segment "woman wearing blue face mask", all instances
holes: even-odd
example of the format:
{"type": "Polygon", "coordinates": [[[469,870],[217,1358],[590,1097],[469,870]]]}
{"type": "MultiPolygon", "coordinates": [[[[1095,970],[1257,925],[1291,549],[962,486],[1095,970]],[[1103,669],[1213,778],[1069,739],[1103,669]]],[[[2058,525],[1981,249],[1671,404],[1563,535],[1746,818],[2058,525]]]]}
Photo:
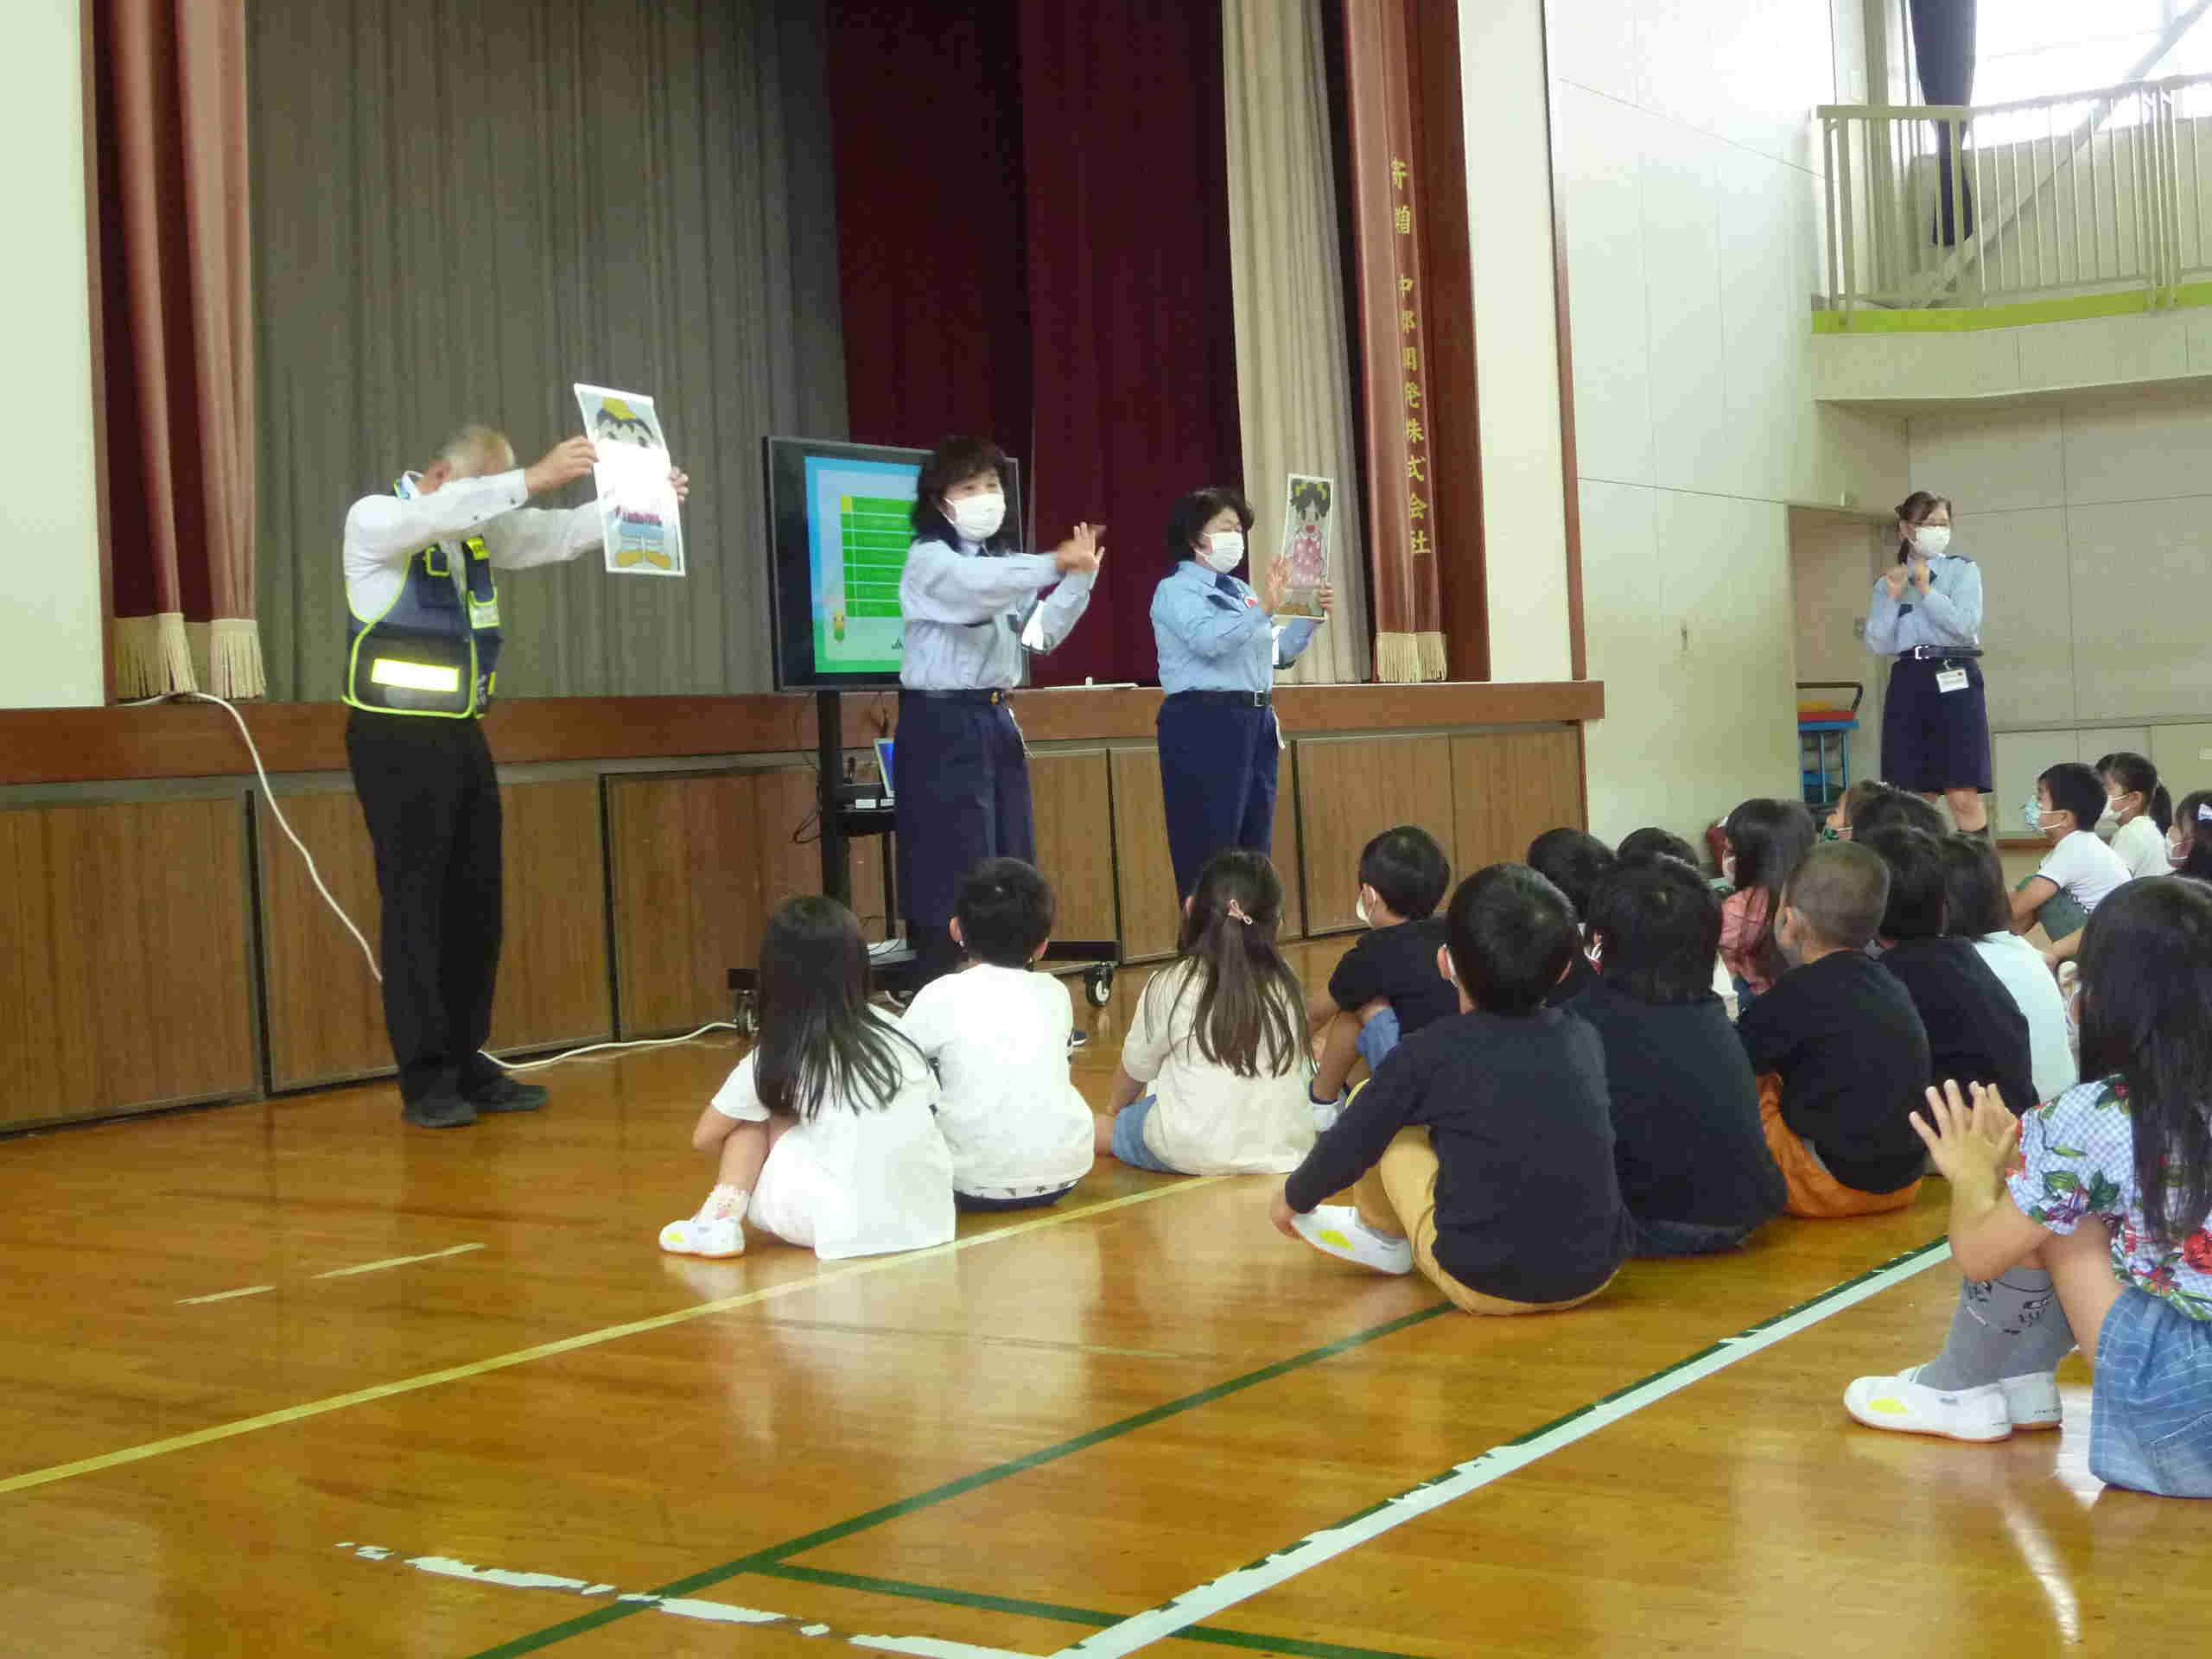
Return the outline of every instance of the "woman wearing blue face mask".
{"type": "Polygon", "coordinates": [[[1025,627],[1033,649],[1050,651],[1065,637],[1087,607],[1103,555],[1103,527],[1082,523],[1052,554],[1024,554],[1007,518],[1006,456],[988,440],[962,436],[941,442],[922,465],[912,516],[914,533],[898,590],[904,627],[896,766],[897,886],[922,983],[958,965],[960,952],[949,931],[959,882],[975,866],[995,856],[1035,861],[1034,831],[1026,747],[1006,698],[1020,677],[1025,627]]]}
{"type": "Polygon", "coordinates": [[[1990,737],[1980,656],[1983,599],[1981,574],[1973,561],[1950,553],[1952,502],[1947,498],[1916,490],[1896,509],[1899,536],[1898,563],[1876,582],[1864,636],[1870,650],[1894,657],[1884,713],[1881,757],[1882,775],[1887,782],[1929,798],[1943,796],[1961,833],[1989,836],[1984,795],[1993,788],[1990,737]]]}
{"type": "MultiPolygon", "coordinates": [[[[1208,487],[1183,497],[1170,515],[1165,537],[1174,567],[1157,588],[1151,609],[1165,697],[1156,723],[1168,840],[1179,894],[1187,896],[1209,859],[1227,849],[1271,852],[1281,733],[1271,703],[1274,670],[1289,666],[1307,646],[1319,623],[1309,618],[1274,624],[1287,587],[1288,563],[1278,559],[1260,593],[1231,574],[1243,561],[1254,517],[1248,501],[1236,490],[1208,487]]],[[[1319,602],[1325,615],[1332,607],[1332,589],[1323,587],[1319,602]]]]}

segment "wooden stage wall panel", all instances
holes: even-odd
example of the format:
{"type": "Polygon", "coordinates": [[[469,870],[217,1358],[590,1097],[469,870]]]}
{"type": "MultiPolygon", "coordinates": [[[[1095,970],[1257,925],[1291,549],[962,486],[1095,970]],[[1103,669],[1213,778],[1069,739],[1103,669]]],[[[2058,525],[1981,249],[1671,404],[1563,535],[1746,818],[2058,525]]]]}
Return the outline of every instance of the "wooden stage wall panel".
{"type": "Polygon", "coordinates": [[[1166,833],[1159,763],[1155,747],[1114,749],[1111,759],[1114,875],[1119,899],[1122,946],[1125,957],[1135,959],[1173,954],[1179,932],[1179,902],[1166,833]]]}
{"type": "Polygon", "coordinates": [[[1038,753],[1030,760],[1039,867],[1053,884],[1058,899],[1057,936],[1067,938],[1114,938],[1117,932],[1111,788],[1108,751],[1102,749],[1038,753]]]}
{"type": "MultiPolygon", "coordinates": [[[[353,938],[321,900],[299,855],[257,800],[263,905],[261,919],[265,970],[265,1022],[271,1086],[286,1089],[391,1070],[392,1060],[384,1026],[379,990],[353,938]]],[[[286,818],[311,852],[330,893],[361,930],[372,950],[380,949],[380,907],[371,845],[356,798],[349,789],[295,792],[280,785],[277,796],[286,818]]]]}
{"type": "Polygon", "coordinates": [[[1463,875],[1495,862],[1523,861],[1530,841],[1548,828],[1586,826],[1578,732],[1572,728],[1528,732],[1455,736],[1451,740],[1452,798],[1458,840],[1446,843],[1453,849],[1455,875],[1463,875]]]}
{"type": "Polygon", "coordinates": [[[0,909],[0,1061],[9,1080],[0,1124],[8,1126],[255,1093],[259,1086],[252,1020],[245,818],[240,801],[225,798],[57,806],[0,812],[0,852],[9,875],[0,909]]]}
{"type": "Polygon", "coordinates": [[[613,1035],[613,1020],[607,945],[606,875],[597,778],[504,785],[505,934],[489,1046],[493,1051],[606,1040],[613,1035]]]}
{"type": "Polygon", "coordinates": [[[625,1038],[687,1031],[709,1020],[728,1017],[727,969],[756,961],[762,930],[760,831],[756,779],[749,773],[610,779],[607,785],[620,1028],[625,1038]]]}
{"type": "Polygon", "coordinates": [[[1308,931],[1315,932],[1357,926],[1357,867],[1360,852],[1373,836],[1398,824],[1412,823],[1428,830],[1448,852],[1455,847],[1451,738],[1442,735],[1383,738],[1307,739],[1297,743],[1308,931]]]}
{"type": "MultiPolygon", "coordinates": [[[[495,1050],[600,1040],[613,1034],[606,931],[606,890],[596,779],[504,785],[505,934],[491,1044],[495,1050]]],[[[391,1071],[391,1058],[384,1027],[379,989],[351,937],[324,905],[294,849],[270,823],[260,838],[270,1085],[282,1090],[391,1071]]],[[[313,852],[327,886],[376,949],[380,911],[372,849],[355,798],[348,790],[283,794],[285,815],[313,852]]]]}
{"type": "Polygon", "coordinates": [[[1273,831],[1273,860],[1281,874],[1285,891],[1283,921],[1280,937],[1287,940],[1303,938],[1306,932],[1302,889],[1301,836],[1296,786],[1296,746],[1286,747],[1281,753],[1276,804],[1273,831]]]}

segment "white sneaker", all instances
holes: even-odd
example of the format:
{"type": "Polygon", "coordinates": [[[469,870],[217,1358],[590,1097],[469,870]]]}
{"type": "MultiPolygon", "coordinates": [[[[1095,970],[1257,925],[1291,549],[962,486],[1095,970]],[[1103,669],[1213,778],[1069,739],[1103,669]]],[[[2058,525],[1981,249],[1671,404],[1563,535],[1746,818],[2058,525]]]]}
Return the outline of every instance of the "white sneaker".
{"type": "Polygon", "coordinates": [[[1975,1442],[1999,1440],[2009,1437],[2013,1430],[2000,1384],[1993,1383],[1960,1390],[1942,1390],[1915,1382],[1910,1374],[1856,1378],[1846,1389],[1843,1402],[1853,1419],[1874,1428],[1941,1436],[1975,1442]]]}
{"type": "Polygon", "coordinates": [[[1411,1273],[1414,1264],[1410,1241],[1402,1238],[1392,1239],[1367,1226],[1351,1205],[1319,1205],[1309,1213],[1294,1215],[1293,1224],[1300,1237],[1321,1252],[1386,1274],[1402,1275],[1411,1273]]]}
{"type": "Polygon", "coordinates": [[[734,1218],[704,1219],[696,1217],[668,1224],[659,1233],[659,1248],[668,1253],[715,1259],[734,1257],[744,1253],[744,1239],[741,1222],[734,1218]]]}
{"type": "MultiPolygon", "coordinates": [[[[2037,1373],[1999,1379],[1998,1385],[2004,1396],[2008,1419],[2015,1430],[2056,1429],[2063,1427],[2063,1404],[2054,1373],[2037,1373]]],[[[1916,1382],[1923,1366],[1915,1366],[1897,1374],[1902,1380],[1916,1382]]]]}

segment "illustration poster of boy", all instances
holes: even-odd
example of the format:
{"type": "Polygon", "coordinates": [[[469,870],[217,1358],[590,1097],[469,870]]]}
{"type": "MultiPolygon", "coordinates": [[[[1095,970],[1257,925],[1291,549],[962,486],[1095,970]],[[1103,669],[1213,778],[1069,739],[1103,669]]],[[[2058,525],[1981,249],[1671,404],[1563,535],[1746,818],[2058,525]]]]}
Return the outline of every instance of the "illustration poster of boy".
{"type": "Polygon", "coordinates": [[[574,386],[586,432],[597,447],[594,474],[602,518],[606,569],[610,573],[682,576],[686,573],[677,499],[670,478],[671,461],[652,399],[645,395],[578,383],[574,386]]]}
{"type": "Polygon", "coordinates": [[[1280,617],[1321,619],[1319,592],[1329,582],[1329,527],[1334,490],[1332,480],[1293,474],[1287,482],[1284,540],[1280,557],[1287,562],[1290,573],[1284,602],[1277,613],[1280,617]]]}

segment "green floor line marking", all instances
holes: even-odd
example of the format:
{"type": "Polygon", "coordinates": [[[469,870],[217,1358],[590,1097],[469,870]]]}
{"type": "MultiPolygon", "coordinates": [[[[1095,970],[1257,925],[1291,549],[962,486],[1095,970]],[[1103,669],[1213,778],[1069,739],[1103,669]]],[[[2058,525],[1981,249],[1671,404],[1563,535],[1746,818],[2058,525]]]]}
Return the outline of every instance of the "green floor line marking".
{"type": "MultiPolygon", "coordinates": [[[[688,1596],[716,1584],[924,1510],[1336,1357],[1452,1311],[1449,1302],[1439,1302],[1032,1452],[656,1588],[650,1593],[660,1598],[688,1596]]],[[[470,1659],[513,1659],[646,1610],[650,1603],[625,1603],[607,1606],[480,1651],[470,1659]]]]}
{"type": "MultiPolygon", "coordinates": [[[[651,1593],[658,1597],[683,1597],[738,1576],[782,1565],[785,1560],[923,1510],[1348,1351],[1452,1311],[1451,1304],[1440,1302],[1045,1448],[661,1586],[651,1593]]],[[[1744,1340],[1946,1243],[1941,1237],[1890,1258],[1801,1302],[1502,1444],[1516,1447],[1744,1340]]],[[[646,1610],[650,1602],[613,1605],[480,1651],[467,1659],[514,1659],[646,1610]]],[[[1218,1630],[1198,1639],[1244,1646],[1241,1635],[1218,1630]]],[[[1288,1649],[1289,1638],[1251,1638],[1255,1644],[1288,1649]]],[[[1451,1478],[1448,1471],[1410,1490],[1418,1491],[1451,1478]]],[[[1359,1512],[1365,1516],[1397,1501],[1395,1497],[1359,1512]]],[[[1173,1632],[1179,1637],[1194,1632],[1186,1625],[1173,1632]]]]}
{"type": "MultiPolygon", "coordinates": [[[[1109,1627],[1126,1617],[1097,1610],[988,1594],[779,1562],[755,1569],[761,1576],[992,1611],[1027,1616],[1099,1628],[1109,1627]]],[[[1272,1637],[1217,1626],[1201,1624],[1187,1627],[1178,1635],[1181,1638],[1243,1649],[1274,1651],[1311,1659],[1414,1659],[1400,1652],[1291,1637],[1272,1637]]]]}

